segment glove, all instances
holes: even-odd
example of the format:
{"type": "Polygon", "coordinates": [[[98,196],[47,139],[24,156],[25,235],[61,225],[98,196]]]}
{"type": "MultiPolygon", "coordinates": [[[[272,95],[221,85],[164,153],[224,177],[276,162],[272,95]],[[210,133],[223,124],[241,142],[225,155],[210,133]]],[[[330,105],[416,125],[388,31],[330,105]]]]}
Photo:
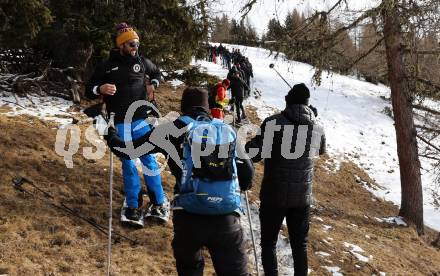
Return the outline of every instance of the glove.
{"type": "Polygon", "coordinates": [[[316,118],[318,115],[318,113],[317,108],[311,105],[309,105],[309,107],[313,112],[316,118]]]}
{"type": "Polygon", "coordinates": [[[109,128],[108,126],[107,132],[104,136],[104,138],[107,142],[108,143],[113,139],[116,135],[117,137],[117,132],[115,128],[110,126],[109,128]]]}
{"type": "Polygon", "coordinates": [[[231,98],[229,101],[229,104],[232,105],[235,103],[235,98],[231,98]]]}

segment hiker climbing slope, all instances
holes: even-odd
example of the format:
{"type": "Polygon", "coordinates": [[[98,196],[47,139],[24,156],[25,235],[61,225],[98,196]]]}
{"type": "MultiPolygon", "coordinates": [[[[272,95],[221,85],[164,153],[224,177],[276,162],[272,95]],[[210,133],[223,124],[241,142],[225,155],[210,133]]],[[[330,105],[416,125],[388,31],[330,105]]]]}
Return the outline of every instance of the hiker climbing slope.
{"type": "Polygon", "coordinates": [[[264,173],[260,195],[261,204],[260,209],[262,260],[265,275],[278,275],[278,271],[276,251],[276,244],[282,221],[286,218],[294,263],[295,276],[304,276],[308,274],[307,244],[309,227],[310,207],[312,200],[312,188],[314,157],[325,153],[325,136],[323,128],[317,125],[314,113],[309,107],[310,90],[303,84],[296,84],[285,97],[286,107],[281,113],[266,118],[261,126],[261,134],[256,136],[246,144],[247,152],[258,149],[259,153],[253,158],[254,163],[264,159],[264,173]],[[264,140],[273,135],[270,145],[264,140]]]}
{"type": "MultiPolygon", "coordinates": [[[[148,96],[154,94],[154,90],[158,87],[161,75],[157,66],[138,53],[139,45],[139,37],[135,31],[124,22],[116,26],[116,48],[110,51],[110,58],[96,68],[86,88],[86,94],[89,98],[94,99],[102,95],[108,112],[115,112],[115,124],[119,134],[123,139],[128,140],[136,139],[149,131],[151,127],[145,120],[150,112],[150,108],[145,105],[138,108],[129,122],[125,123],[124,119],[129,108],[137,100],[149,100],[148,96]]],[[[143,214],[139,207],[139,194],[141,190],[141,186],[135,161],[123,159],[122,163],[126,209],[124,209],[120,220],[135,225],[143,226],[143,214]]],[[[158,165],[153,155],[145,155],[140,158],[143,166],[144,176],[152,208],[152,213],[162,220],[167,221],[169,213],[167,206],[167,200],[162,187],[161,176],[157,171],[158,165]]]]}
{"type": "MultiPolygon", "coordinates": [[[[254,171],[251,160],[239,159],[236,152],[236,135],[231,126],[225,124],[220,120],[209,118],[208,91],[198,88],[186,88],[182,95],[181,108],[183,115],[174,121],[167,124],[161,124],[145,135],[133,142],[135,149],[148,142],[155,147],[151,152],[162,152],[168,156],[168,164],[172,173],[176,177],[175,194],[173,205],[173,215],[174,237],[172,244],[178,275],[203,275],[204,263],[202,251],[203,246],[208,248],[217,275],[221,276],[240,275],[248,275],[247,266],[247,258],[244,248],[243,233],[240,222],[241,207],[240,190],[246,190],[251,187],[254,171]],[[199,149],[210,148],[215,149],[207,155],[200,154],[199,149]],[[226,155],[219,155],[219,149],[228,150],[226,155]]],[[[116,131],[110,129],[109,134],[106,138],[109,146],[115,154],[122,158],[133,158],[124,153],[127,148],[125,142],[117,136],[116,131]]],[[[143,153],[132,151],[135,157],[143,153]]]]}

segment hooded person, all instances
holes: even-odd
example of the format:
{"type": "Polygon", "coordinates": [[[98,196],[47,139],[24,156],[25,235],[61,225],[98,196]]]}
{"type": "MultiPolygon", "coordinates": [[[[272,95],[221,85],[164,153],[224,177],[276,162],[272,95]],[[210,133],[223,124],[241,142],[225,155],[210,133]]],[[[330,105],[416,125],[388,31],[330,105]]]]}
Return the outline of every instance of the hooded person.
{"type": "Polygon", "coordinates": [[[307,245],[309,226],[310,206],[312,202],[312,188],[314,157],[325,153],[326,149],[324,129],[317,124],[314,113],[309,107],[310,90],[302,83],[294,86],[285,97],[286,107],[282,112],[271,116],[265,119],[261,126],[261,134],[254,137],[245,145],[246,151],[254,151],[258,149],[258,154],[252,159],[255,163],[264,159],[264,174],[260,194],[260,213],[262,260],[265,275],[278,275],[278,271],[276,251],[276,245],[279,231],[283,221],[286,217],[294,264],[295,276],[305,276],[308,272],[307,245]],[[273,136],[271,143],[267,143],[266,138],[273,136]],[[302,152],[295,152],[302,149],[302,152]]]}
{"type": "MultiPolygon", "coordinates": [[[[194,125],[201,123],[205,126],[213,127],[219,123],[223,129],[229,127],[221,121],[211,118],[209,114],[208,93],[206,89],[190,87],[184,90],[181,101],[181,108],[182,116],[171,122],[159,125],[138,139],[133,141],[134,149],[149,143],[150,152],[160,152],[167,156],[168,164],[172,174],[175,178],[175,197],[173,201],[173,217],[174,237],[172,244],[178,275],[203,275],[204,263],[202,248],[207,246],[217,275],[223,276],[230,275],[248,275],[247,266],[247,258],[244,248],[243,234],[240,222],[240,210],[228,211],[212,214],[205,210],[195,210],[200,206],[196,204],[192,205],[184,204],[193,196],[199,196],[196,190],[188,189],[188,179],[197,179],[199,187],[206,181],[210,187],[232,182],[234,178],[224,180],[223,172],[219,174],[221,179],[216,181],[211,175],[207,176],[193,166],[185,166],[192,157],[187,155],[192,148],[188,143],[199,137],[203,141],[210,138],[211,132],[205,133],[203,128],[203,136],[188,136],[192,133],[197,133],[194,125]],[[173,158],[173,152],[177,154],[177,158],[173,158]]],[[[214,170],[224,164],[235,164],[239,188],[244,191],[251,187],[254,171],[251,160],[239,158],[230,150],[226,160],[236,160],[231,163],[225,162],[216,162],[217,157],[209,155],[209,161],[203,164],[214,164],[214,170]]],[[[106,137],[108,145],[115,154],[122,158],[129,158],[124,152],[127,147],[126,143],[119,137],[114,129],[109,129],[109,133],[106,137]]],[[[209,201],[213,198],[209,194],[205,196],[209,201]]],[[[137,158],[141,153],[134,153],[137,158]]],[[[214,199],[220,199],[219,194],[214,199]]],[[[217,204],[223,200],[216,200],[217,204]]]]}
{"type": "MultiPolygon", "coordinates": [[[[151,125],[144,120],[151,115],[152,106],[147,104],[146,100],[151,100],[150,96],[154,94],[154,90],[158,87],[161,76],[159,68],[148,59],[138,54],[140,42],[137,32],[126,23],[116,25],[115,34],[115,48],[111,50],[109,59],[98,65],[86,86],[85,95],[91,99],[102,97],[107,109],[107,114],[115,113],[114,122],[117,129],[122,138],[127,141],[138,138],[146,133],[151,129],[151,125]],[[136,108],[134,104],[140,101],[144,101],[141,107],[136,108]]],[[[122,163],[123,180],[125,197],[120,221],[125,224],[142,227],[144,218],[140,200],[141,183],[135,161],[124,159],[122,163]]],[[[157,163],[154,155],[144,155],[140,159],[143,166],[142,168],[150,202],[149,214],[163,222],[167,222],[169,215],[169,205],[163,189],[157,163]]]]}

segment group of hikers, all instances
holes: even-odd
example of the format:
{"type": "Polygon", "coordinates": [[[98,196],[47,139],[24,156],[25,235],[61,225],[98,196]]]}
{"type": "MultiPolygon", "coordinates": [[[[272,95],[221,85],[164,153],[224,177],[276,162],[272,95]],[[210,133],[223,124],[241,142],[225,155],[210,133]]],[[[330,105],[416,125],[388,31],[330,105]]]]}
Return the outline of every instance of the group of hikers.
{"type": "MultiPolygon", "coordinates": [[[[219,119],[223,119],[225,106],[229,104],[235,109],[237,116],[236,124],[239,124],[247,118],[243,104],[243,101],[250,96],[251,88],[251,78],[254,77],[252,65],[249,61],[249,59],[241,54],[239,49],[233,49],[233,53],[232,58],[233,66],[228,65],[229,69],[226,79],[218,83],[210,90],[209,97],[209,103],[212,116],[219,119]],[[227,98],[227,91],[229,88],[231,92],[231,99],[227,98]]],[[[221,60],[229,60],[224,57],[225,55],[229,57],[230,54],[228,49],[221,44],[217,47],[213,46],[208,48],[210,49],[208,56],[215,57],[217,53],[222,56],[221,60]]],[[[215,58],[211,59],[215,62],[215,58]]]]}
{"type": "MultiPolygon", "coordinates": [[[[102,97],[108,113],[114,113],[114,127],[109,127],[105,139],[112,152],[121,158],[125,199],[123,210],[124,220],[128,224],[141,225],[145,216],[164,222],[168,221],[171,205],[174,234],[172,245],[178,275],[203,275],[204,264],[203,247],[208,248],[217,276],[249,275],[242,228],[240,222],[242,211],[240,192],[251,188],[254,176],[253,162],[264,160],[264,173],[260,195],[260,213],[262,262],[265,275],[278,275],[276,243],[282,222],[286,218],[294,263],[295,275],[307,275],[308,268],[307,255],[307,240],[309,228],[310,207],[312,199],[313,156],[325,153],[325,136],[323,130],[316,123],[314,112],[309,107],[310,90],[303,84],[297,84],[285,95],[286,109],[281,112],[265,119],[261,126],[261,131],[244,145],[239,142],[234,128],[223,122],[223,111],[211,104],[208,90],[200,87],[188,87],[183,91],[180,107],[181,116],[172,122],[151,126],[146,119],[154,113],[150,110],[155,109],[154,92],[160,84],[160,72],[158,67],[138,52],[140,40],[135,30],[124,22],[116,26],[116,48],[111,51],[109,59],[97,67],[86,87],[86,95],[93,99],[102,97]],[[154,155],[159,152],[171,157],[166,159],[170,170],[175,179],[174,197],[170,205],[163,189],[160,173],[156,173],[159,167],[154,155]],[[135,162],[136,157],[141,160],[150,203],[145,213],[142,209],[142,203],[140,199],[141,184],[135,162]],[[292,158],[290,150],[286,152],[283,146],[287,140],[291,149],[296,150],[296,143],[302,143],[305,152],[300,157],[292,158]],[[136,108],[131,121],[124,120],[131,105],[139,100],[153,103],[136,108]],[[129,145],[138,148],[148,144],[148,152],[128,151],[129,145]],[[245,153],[256,152],[250,159],[245,153]],[[306,126],[304,134],[298,126],[306,126]],[[304,141],[296,142],[301,136],[304,141]]],[[[220,83],[224,93],[229,87],[233,88],[236,76],[242,86],[246,82],[239,72],[240,68],[234,64],[225,80],[220,83]]],[[[242,101],[239,96],[232,91],[235,104],[242,101]]]]}

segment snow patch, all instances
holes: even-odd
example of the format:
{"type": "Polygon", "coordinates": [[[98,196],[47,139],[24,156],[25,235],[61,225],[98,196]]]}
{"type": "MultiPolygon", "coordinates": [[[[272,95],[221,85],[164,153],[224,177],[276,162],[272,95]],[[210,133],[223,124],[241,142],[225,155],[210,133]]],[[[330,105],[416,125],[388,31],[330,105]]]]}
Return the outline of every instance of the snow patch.
{"type": "Polygon", "coordinates": [[[177,79],[174,79],[168,82],[174,87],[174,89],[179,86],[185,83],[177,79]]]}
{"type": "Polygon", "coordinates": [[[340,268],[335,266],[333,267],[325,266],[321,266],[324,268],[328,271],[334,276],[343,276],[342,272],[341,274],[340,271],[341,269],[340,268]]]}
{"type": "Polygon", "coordinates": [[[52,121],[58,123],[61,127],[72,122],[72,116],[73,112],[66,111],[74,104],[70,101],[55,97],[42,97],[28,96],[28,98],[21,98],[19,97],[15,98],[10,92],[3,92],[3,96],[0,97],[0,106],[7,106],[9,110],[1,114],[11,117],[22,115],[30,115],[46,121],[52,121]]]}

